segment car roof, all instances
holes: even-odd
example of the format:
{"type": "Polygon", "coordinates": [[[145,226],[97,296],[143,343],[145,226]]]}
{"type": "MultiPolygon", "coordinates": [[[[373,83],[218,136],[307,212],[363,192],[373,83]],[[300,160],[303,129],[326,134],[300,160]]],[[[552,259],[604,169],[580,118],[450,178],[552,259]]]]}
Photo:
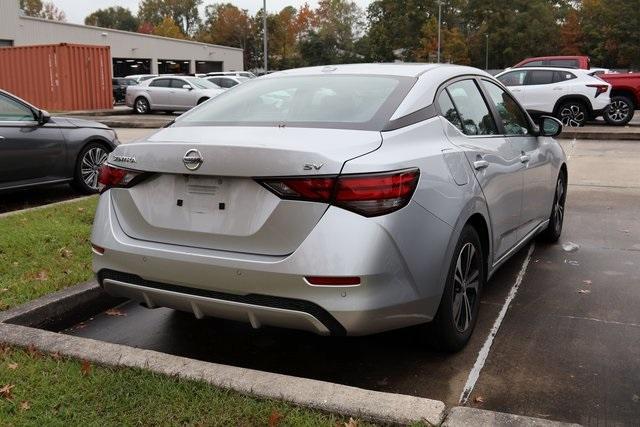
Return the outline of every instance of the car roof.
{"type": "Polygon", "coordinates": [[[449,70],[455,74],[468,73],[470,69],[475,73],[481,70],[471,67],[448,64],[418,63],[367,63],[363,64],[346,64],[322,66],[300,68],[280,71],[265,75],[263,78],[272,78],[281,77],[287,75],[314,75],[343,74],[378,75],[403,76],[416,78],[427,72],[434,70],[449,70]]]}

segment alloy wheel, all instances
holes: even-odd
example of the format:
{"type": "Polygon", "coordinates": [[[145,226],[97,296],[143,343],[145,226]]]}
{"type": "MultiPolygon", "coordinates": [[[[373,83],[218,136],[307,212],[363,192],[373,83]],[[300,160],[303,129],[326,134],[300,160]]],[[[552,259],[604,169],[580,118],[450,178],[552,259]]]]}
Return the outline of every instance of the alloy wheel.
{"type": "Polygon", "coordinates": [[[607,114],[610,119],[615,122],[622,122],[626,119],[629,114],[630,110],[630,106],[624,101],[620,100],[614,100],[610,105],[607,114]]]}
{"type": "Polygon", "coordinates": [[[555,199],[555,203],[553,208],[554,228],[558,234],[562,227],[564,214],[564,207],[565,195],[563,179],[559,178],[557,184],[555,199]]]}
{"type": "Polygon", "coordinates": [[[98,190],[98,180],[99,168],[107,159],[108,155],[105,149],[101,147],[92,147],[83,155],[81,166],[81,177],[87,186],[94,190],[98,190]]]}
{"type": "Polygon", "coordinates": [[[136,111],[141,114],[145,114],[148,110],[149,106],[147,100],[143,98],[141,98],[136,101],[135,107],[136,105],[136,111]]]}
{"type": "Polygon", "coordinates": [[[586,114],[583,107],[578,104],[568,104],[563,106],[560,112],[560,118],[563,125],[569,127],[580,127],[586,120],[586,114]]]}
{"type": "Polygon", "coordinates": [[[473,243],[466,243],[459,252],[453,278],[454,282],[452,312],[454,321],[456,327],[459,332],[464,332],[469,328],[472,323],[475,310],[475,305],[478,304],[478,300],[480,281],[480,264],[479,253],[476,249],[473,243]]]}

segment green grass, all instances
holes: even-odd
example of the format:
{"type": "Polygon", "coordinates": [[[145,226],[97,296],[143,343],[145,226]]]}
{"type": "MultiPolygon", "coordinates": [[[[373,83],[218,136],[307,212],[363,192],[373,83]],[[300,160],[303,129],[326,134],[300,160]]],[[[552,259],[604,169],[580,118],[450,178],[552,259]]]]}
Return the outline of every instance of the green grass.
{"type": "Polygon", "coordinates": [[[13,385],[9,398],[0,396],[0,425],[6,426],[19,425],[65,426],[194,425],[246,426],[263,425],[329,426],[344,425],[345,420],[329,414],[296,407],[282,402],[250,398],[231,391],[226,391],[212,387],[202,382],[173,378],[137,369],[91,366],[85,373],[81,362],[14,348],[0,348],[0,390],[7,385],[13,385]]]}
{"type": "Polygon", "coordinates": [[[97,197],[0,218],[0,310],[4,310],[69,286],[88,280],[92,277],[91,266],[91,253],[89,241],[90,232],[97,201],[97,197]]]}

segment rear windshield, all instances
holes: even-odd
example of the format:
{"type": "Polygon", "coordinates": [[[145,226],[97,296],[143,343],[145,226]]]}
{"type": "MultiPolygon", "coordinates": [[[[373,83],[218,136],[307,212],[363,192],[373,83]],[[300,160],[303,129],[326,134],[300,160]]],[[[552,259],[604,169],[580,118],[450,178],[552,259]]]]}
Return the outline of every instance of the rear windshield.
{"type": "Polygon", "coordinates": [[[406,77],[370,75],[315,75],[313,76],[286,76],[275,78],[252,79],[213,99],[207,103],[185,114],[175,121],[177,126],[269,126],[316,127],[346,129],[381,130],[413,84],[415,79],[406,77]]]}

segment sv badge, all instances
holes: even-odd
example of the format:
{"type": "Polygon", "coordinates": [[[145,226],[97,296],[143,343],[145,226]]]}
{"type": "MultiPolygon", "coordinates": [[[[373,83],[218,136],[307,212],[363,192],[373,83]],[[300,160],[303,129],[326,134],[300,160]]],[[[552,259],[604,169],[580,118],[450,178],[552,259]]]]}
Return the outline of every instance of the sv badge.
{"type": "Polygon", "coordinates": [[[306,164],[303,166],[303,170],[307,171],[316,170],[314,171],[319,171],[324,165],[324,163],[317,165],[313,163],[308,163],[310,164],[306,164]]]}

